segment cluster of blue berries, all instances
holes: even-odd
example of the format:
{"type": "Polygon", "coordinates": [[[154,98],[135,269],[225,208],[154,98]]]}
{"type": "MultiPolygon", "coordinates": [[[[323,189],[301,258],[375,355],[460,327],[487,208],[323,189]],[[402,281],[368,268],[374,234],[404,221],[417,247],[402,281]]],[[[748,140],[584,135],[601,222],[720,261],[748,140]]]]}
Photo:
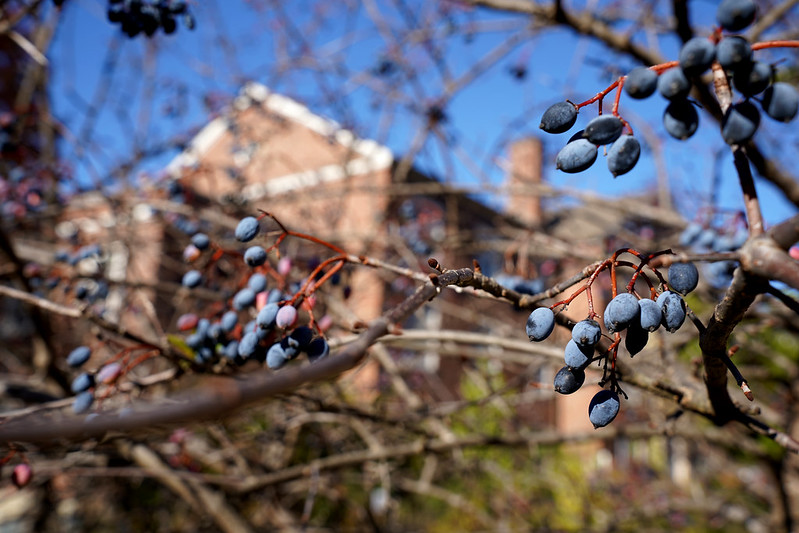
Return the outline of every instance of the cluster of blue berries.
{"type": "MultiPolygon", "coordinates": [[[[688,224],[680,236],[679,242],[682,247],[689,248],[699,253],[730,252],[738,250],[748,239],[748,233],[743,216],[736,215],[732,217],[726,217],[713,225],[711,220],[704,223],[694,221],[688,224]]],[[[733,261],[717,261],[703,264],[703,273],[705,278],[711,286],[717,289],[724,289],[729,286],[737,263],[733,261]]]]}
{"type": "MultiPolygon", "coordinates": [[[[676,67],[670,64],[635,68],[610,88],[622,84],[626,94],[635,99],[645,99],[658,91],[668,102],[663,117],[663,127],[673,137],[680,140],[688,139],[698,130],[699,118],[695,105],[688,97],[694,83],[702,83],[700,77],[717,61],[742,98],[728,107],[722,120],[721,135],[729,145],[741,144],[752,138],[760,123],[760,111],[754,101],[766,115],[779,122],[789,122],[796,116],[799,109],[799,93],[791,84],[777,81],[774,66],[753,59],[753,48],[745,38],[738,35],[723,35],[719,32],[710,38],[696,37],[688,40],[681,49],[676,67]]],[[[636,164],[640,155],[640,145],[632,135],[622,135],[626,125],[614,110],[614,115],[601,115],[590,121],[585,129],[573,135],[555,159],[557,168],[568,173],[583,172],[597,160],[597,146],[611,144],[607,157],[608,168],[614,177],[630,171],[636,164]]],[[[756,14],[756,3],[752,0],[724,0],[717,7],[717,20],[721,28],[729,32],[740,32],[752,23],[756,14]]],[[[540,128],[549,133],[564,133],[576,123],[579,108],[596,100],[592,99],[579,106],[567,101],[554,104],[546,110],[541,120],[540,128]]]]}
{"type": "MultiPolygon", "coordinates": [[[[687,309],[683,296],[697,287],[699,278],[696,266],[692,263],[673,263],[668,270],[668,289],[661,292],[656,299],[642,298],[627,292],[619,294],[610,301],[604,310],[603,321],[608,335],[626,331],[625,346],[631,357],[643,350],[649,339],[649,334],[662,327],[671,334],[681,327],[687,315],[687,309]]],[[[620,338],[618,334],[607,353],[597,354],[597,348],[603,335],[601,324],[591,317],[574,324],[572,335],[564,350],[565,366],[558,371],[554,380],[554,390],[561,394],[572,394],[585,383],[585,369],[593,362],[616,356],[620,338]]],[[[589,406],[589,419],[595,428],[607,426],[617,416],[620,406],[618,391],[603,389],[594,396],[589,406]]],[[[526,331],[530,341],[542,341],[549,337],[555,326],[555,313],[551,308],[541,307],[532,311],[527,320],[526,331]]],[[[618,388],[615,377],[611,375],[611,384],[618,388]]]]}
{"type": "MultiPolygon", "coordinates": [[[[264,362],[270,369],[278,369],[304,352],[310,361],[314,362],[329,355],[329,346],[326,340],[307,325],[298,325],[298,309],[290,302],[291,296],[276,288],[267,291],[267,276],[261,272],[255,271],[249,276],[246,286],[235,293],[230,301],[230,308],[224,311],[218,319],[198,318],[193,314],[183,315],[178,322],[178,329],[192,332],[186,339],[187,346],[193,350],[198,364],[214,363],[220,357],[237,364],[242,364],[249,360],[264,362]],[[240,325],[241,313],[249,315],[251,319],[240,325]]],[[[235,230],[235,238],[240,242],[247,243],[254,240],[261,230],[258,218],[249,216],[241,219],[235,230]]],[[[267,251],[259,245],[252,245],[244,252],[244,263],[253,269],[265,265],[267,258],[267,251]]],[[[183,254],[193,259],[211,246],[210,238],[205,233],[197,233],[191,237],[191,252],[183,254]]],[[[198,270],[189,270],[182,278],[182,285],[191,289],[203,284],[203,274],[198,270]]]]}
{"type": "Polygon", "coordinates": [[[149,37],[153,36],[160,28],[166,34],[173,34],[177,28],[177,18],[182,17],[184,25],[191,30],[195,27],[195,21],[185,0],[108,0],[107,18],[110,22],[120,24],[121,29],[129,38],[133,38],[142,33],[149,37]]]}

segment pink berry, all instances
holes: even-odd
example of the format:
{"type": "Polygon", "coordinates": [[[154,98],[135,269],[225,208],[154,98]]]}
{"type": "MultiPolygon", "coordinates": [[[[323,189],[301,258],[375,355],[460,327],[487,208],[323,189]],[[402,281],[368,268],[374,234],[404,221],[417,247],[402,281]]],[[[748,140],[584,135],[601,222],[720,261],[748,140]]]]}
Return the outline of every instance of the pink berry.
{"type": "Polygon", "coordinates": [[[110,383],[116,380],[119,376],[122,370],[122,366],[119,363],[116,362],[105,365],[99,371],[96,376],[96,381],[102,383],[110,383]]]}
{"type": "Polygon", "coordinates": [[[32,470],[28,464],[19,464],[14,467],[12,474],[12,483],[19,488],[26,486],[30,481],[32,477],[32,470]]]}
{"type": "Polygon", "coordinates": [[[292,262],[290,258],[286,257],[282,257],[278,262],[277,268],[279,275],[285,276],[289,273],[292,267],[292,262]]]}
{"type": "Polygon", "coordinates": [[[276,325],[280,328],[288,328],[292,326],[296,321],[297,317],[297,312],[296,308],[290,305],[285,305],[278,310],[276,317],[276,325]]]}

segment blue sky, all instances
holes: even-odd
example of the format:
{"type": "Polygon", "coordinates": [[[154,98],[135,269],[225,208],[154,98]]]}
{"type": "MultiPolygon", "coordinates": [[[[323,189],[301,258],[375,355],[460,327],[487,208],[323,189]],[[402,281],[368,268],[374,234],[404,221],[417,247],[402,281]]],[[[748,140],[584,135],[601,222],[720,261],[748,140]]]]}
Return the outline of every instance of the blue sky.
{"type": "MultiPolygon", "coordinates": [[[[127,40],[105,18],[105,1],[77,0],[68,3],[51,50],[53,111],[78,138],[88,133],[102,148],[82,156],[66,142],[62,153],[73,160],[84,184],[103,176],[137,149],[148,149],[203,125],[210,116],[202,101],[209,95],[232,96],[245,80],[255,80],[300,101],[312,109],[404,154],[424,119],[419,111],[443,95],[445,83],[422,46],[399,50],[400,55],[419,70],[417,81],[397,84],[395,78],[384,79],[369,74],[391,50],[363,7],[346,16],[347,10],[307,0],[285,3],[285,25],[272,8],[259,11],[246,2],[214,0],[195,3],[196,31],[180,26],[175,35],[127,40]],[[90,127],[86,120],[86,103],[96,101],[105,64],[115,64],[106,100],[90,127]],[[404,90],[399,103],[388,105],[392,89],[404,90]],[[171,104],[184,112],[171,118],[163,111],[171,104]],[[314,61],[299,53],[303,45],[314,50],[314,61]],[[280,51],[285,42],[293,58],[288,63],[280,51]]],[[[505,175],[497,164],[507,141],[527,135],[540,136],[545,142],[546,158],[545,179],[554,185],[593,190],[606,195],[622,195],[656,187],[656,166],[646,141],[660,145],[671,186],[686,216],[701,208],[710,193],[718,152],[726,150],[715,123],[702,115],[699,132],[687,143],[668,138],[659,123],[666,102],[658,94],[644,101],[622,100],[621,111],[646,145],[642,159],[632,172],[613,180],[602,157],[586,172],[572,176],[554,170],[554,156],[571,133],[552,136],[541,133],[537,126],[542,112],[550,104],[566,98],[581,102],[599,91],[636,64],[610,53],[589,40],[558,29],[525,36],[493,67],[448,102],[443,134],[455,140],[456,150],[443,150],[441,141],[428,140],[416,163],[436,176],[472,186],[499,184],[505,175]],[[528,75],[522,80],[514,80],[508,69],[524,64],[528,75]]],[[[500,27],[521,27],[525,22],[517,17],[456,10],[452,15],[453,24],[436,24],[437,43],[455,80],[467,72],[490,50],[501,48],[511,34],[500,27]],[[477,23],[499,28],[465,37],[462,31],[477,23]]],[[[402,32],[410,15],[424,21],[439,13],[427,2],[410,2],[419,12],[398,13],[391,2],[375,2],[388,24],[389,32],[402,32]]],[[[720,158],[722,185],[718,199],[722,208],[741,209],[741,199],[729,154],[720,158]]],[[[768,222],[774,223],[797,211],[761,182],[760,189],[768,222]]],[[[758,135],[777,152],[780,145],[797,145],[792,125],[769,123],[758,135]]],[[[713,2],[693,2],[692,19],[698,28],[713,22],[713,2]]],[[[142,169],[160,169],[176,152],[172,150],[146,160],[142,169]]],[[[677,40],[658,42],[664,56],[677,57],[677,40]]],[[[583,108],[574,131],[595,115],[595,106],[583,108]]]]}

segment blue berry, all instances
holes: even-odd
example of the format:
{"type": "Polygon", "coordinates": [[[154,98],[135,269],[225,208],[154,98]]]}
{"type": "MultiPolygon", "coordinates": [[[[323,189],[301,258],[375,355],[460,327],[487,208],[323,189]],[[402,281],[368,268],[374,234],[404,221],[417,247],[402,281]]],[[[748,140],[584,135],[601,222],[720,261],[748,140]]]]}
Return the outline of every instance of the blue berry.
{"type": "Polygon", "coordinates": [[[686,310],[684,301],[677,293],[669,291],[664,291],[657,299],[657,303],[660,307],[662,312],[662,323],[666,330],[673,334],[683,323],[686,317],[686,310]]]}
{"type": "Polygon", "coordinates": [[[307,356],[310,362],[313,363],[326,357],[329,353],[329,345],[325,339],[321,337],[316,337],[311,341],[306,349],[307,356]]]}
{"type": "Polygon", "coordinates": [[[606,327],[610,333],[615,333],[624,329],[640,316],[640,307],[637,299],[633,294],[627,293],[620,293],[608,303],[604,313],[604,320],[606,327]]]}
{"type": "Polygon", "coordinates": [[[709,69],[716,57],[716,47],[711,41],[704,37],[694,37],[687,41],[682,47],[679,53],[679,64],[685,74],[689,76],[696,76],[700,75],[709,69]]]}
{"type": "Polygon", "coordinates": [[[683,295],[692,291],[697,287],[699,275],[697,267],[692,263],[673,263],[668,270],[668,281],[671,289],[683,295]]]}
{"type": "Polygon", "coordinates": [[[610,144],[619,138],[623,130],[624,124],[618,117],[611,115],[601,115],[589,121],[584,131],[584,137],[593,144],[600,145],[610,144]]]}
{"type": "Polygon", "coordinates": [[[723,0],[717,7],[716,16],[720,26],[726,30],[736,32],[744,29],[753,22],[757,12],[756,3],[752,0],[723,0]]]}
{"type": "Polygon", "coordinates": [[[566,395],[574,393],[581,387],[585,380],[585,374],[583,370],[578,368],[571,368],[567,366],[559,370],[554,379],[554,390],[559,393],[566,395]]]}
{"type": "Polygon", "coordinates": [[[259,231],[259,221],[254,217],[250,216],[242,219],[237,226],[235,233],[236,239],[242,242],[248,242],[255,238],[259,231]]]}
{"type": "Polygon", "coordinates": [[[94,401],[94,396],[92,391],[83,391],[76,395],[74,401],[72,405],[72,409],[75,414],[81,414],[89,410],[94,401]]]}
{"type": "Polygon", "coordinates": [[[747,40],[739,36],[726,36],[718,44],[716,48],[716,53],[717,59],[723,68],[727,71],[733,71],[746,66],[751,62],[752,54],[751,46],[747,40]]]}
{"type": "Polygon", "coordinates": [[[649,332],[647,330],[635,325],[630,325],[627,329],[625,340],[625,346],[631,357],[643,350],[648,341],[649,332]]]}
{"type": "Polygon", "coordinates": [[[722,120],[722,136],[729,145],[738,144],[748,141],[754,134],[759,126],[760,118],[760,114],[757,108],[749,101],[745,101],[729,107],[722,120]]]}
{"type": "Polygon", "coordinates": [[[762,107],[768,116],[775,120],[782,122],[789,122],[795,117],[799,108],[799,94],[793,86],[784,82],[776,82],[766,89],[762,101],[762,107]]]}
{"type": "Polygon", "coordinates": [[[75,394],[85,391],[94,386],[94,375],[84,372],[74,378],[71,384],[71,391],[75,394]]]}
{"type": "Polygon", "coordinates": [[[654,331],[660,327],[662,320],[662,312],[660,307],[653,299],[643,298],[638,301],[640,311],[639,324],[640,328],[650,332],[654,331]]]}
{"type": "Polygon", "coordinates": [[[556,159],[556,168],[567,173],[578,173],[590,168],[597,158],[598,150],[596,145],[583,138],[577,138],[569,141],[558,153],[556,159]]]}
{"type": "Polygon", "coordinates": [[[608,152],[607,162],[609,170],[614,177],[627,173],[635,166],[640,156],[641,149],[638,140],[631,135],[624,135],[614,142],[608,152]]]}
{"type": "Polygon", "coordinates": [[[287,355],[281,343],[274,343],[269,349],[266,356],[266,360],[267,366],[271,369],[276,370],[284,366],[290,359],[287,355]]]}
{"type": "Polygon", "coordinates": [[[653,94],[657,88],[658,76],[656,72],[646,67],[637,67],[628,73],[624,83],[624,91],[631,97],[637,99],[647,98],[653,94]]]}
{"type": "Polygon", "coordinates": [[[202,274],[197,270],[190,270],[183,275],[182,280],[182,286],[189,288],[194,288],[200,285],[202,281],[202,274]]]}
{"type": "Polygon", "coordinates": [[[764,62],[758,61],[754,61],[745,64],[734,71],[733,78],[734,87],[745,96],[750,97],[765,91],[771,83],[773,75],[773,71],[772,66],[764,62]]]}
{"type": "Polygon", "coordinates": [[[87,362],[91,355],[91,349],[87,346],[79,346],[70,352],[67,358],[67,363],[70,367],[75,368],[82,366],[83,364],[87,362]]]}
{"type": "Polygon", "coordinates": [[[659,78],[657,86],[658,90],[662,96],[670,100],[684,100],[689,94],[691,87],[691,83],[680,68],[673,68],[662,73],[659,78]]]}
{"type": "Polygon", "coordinates": [[[543,115],[539,127],[548,133],[563,133],[572,127],[576,121],[578,111],[576,106],[569,102],[559,102],[549,107],[543,115]]]}
{"type": "Polygon", "coordinates": [[[231,360],[235,360],[238,355],[238,349],[239,341],[234,339],[227,343],[224,347],[222,351],[222,355],[227,359],[231,360]]]}
{"type": "Polygon", "coordinates": [[[232,332],[235,328],[238,322],[238,315],[235,311],[229,310],[223,314],[220,323],[222,330],[226,333],[232,332]]]}
{"type": "Polygon", "coordinates": [[[551,334],[554,329],[555,323],[555,317],[552,310],[545,307],[541,307],[532,311],[527,320],[526,325],[526,333],[531,341],[541,341],[545,339],[551,334]]]}
{"type": "Polygon", "coordinates": [[[242,337],[238,344],[237,349],[238,355],[243,358],[247,358],[252,356],[255,354],[259,341],[258,336],[253,332],[251,331],[242,336],[242,337]]]}
{"type": "Polygon", "coordinates": [[[269,303],[260,310],[256,318],[256,323],[259,328],[268,330],[274,328],[277,314],[280,308],[277,303],[269,303]]]}
{"type": "Polygon", "coordinates": [[[599,323],[591,319],[587,319],[579,322],[572,328],[572,338],[578,346],[594,347],[599,341],[601,337],[601,329],[599,323]]]}
{"type": "Polygon", "coordinates": [[[673,137],[679,140],[685,140],[691,137],[696,131],[698,127],[699,117],[697,112],[692,103],[684,99],[676,99],[667,106],[664,112],[663,119],[664,129],[673,137]]]}
{"type": "Polygon", "coordinates": [[[252,289],[245,287],[235,294],[232,301],[232,305],[234,309],[239,311],[248,307],[252,306],[255,302],[256,297],[256,293],[252,289]]]}
{"type": "Polygon", "coordinates": [[[583,369],[590,365],[594,352],[594,346],[580,346],[572,339],[570,339],[567,344],[564,351],[564,359],[567,366],[571,368],[576,368],[583,369]]]}
{"type": "Polygon", "coordinates": [[[295,328],[287,338],[288,343],[294,346],[300,351],[305,351],[309,345],[314,336],[314,332],[309,326],[300,326],[295,328]]]}
{"type": "Polygon", "coordinates": [[[267,287],[267,279],[265,275],[257,272],[251,275],[248,281],[247,286],[257,293],[265,291],[267,287]]]}
{"type": "Polygon", "coordinates": [[[210,245],[210,240],[207,234],[201,233],[196,233],[191,237],[191,241],[194,246],[199,250],[203,250],[207,249],[210,245]]]}
{"type": "Polygon", "coordinates": [[[617,393],[609,390],[603,389],[596,394],[592,399],[589,405],[589,419],[595,428],[604,427],[611,423],[618,414],[620,406],[620,401],[617,393]]]}
{"type": "Polygon", "coordinates": [[[259,246],[252,246],[245,251],[244,258],[246,264],[252,267],[255,267],[263,265],[266,262],[267,256],[266,252],[263,247],[259,246]]]}

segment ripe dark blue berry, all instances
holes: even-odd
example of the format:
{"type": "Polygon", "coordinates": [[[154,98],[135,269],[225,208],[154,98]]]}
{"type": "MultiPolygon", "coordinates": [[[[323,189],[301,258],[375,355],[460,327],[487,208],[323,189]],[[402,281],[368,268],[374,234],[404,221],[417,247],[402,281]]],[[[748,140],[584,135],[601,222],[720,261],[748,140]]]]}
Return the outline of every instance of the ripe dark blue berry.
{"type": "Polygon", "coordinates": [[[766,89],[762,101],[762,107],[766,114],[773,119],[782,122],[789,122],[795,117],[799,108],[799,92],[790,84],[783,82],[776,82],[766,89]]]}
{"type": "Polygon", "coordinates": [[[276,370],[284,366],[289,360],[289,358],[286,353],[283,346],[279,342],[272,345],[267,352],[266,359],[267,366],[271,369],[276,370]]]}
{"type": "Polygon", "coordinates": [[[570,339],[567,344],[564,351],[564,361],[568,367],[583,369],[590,364],[594,354],[594,346],[580,346],[572,339],[570,339]]]}
{"type": "Polygon", "coordinates": [[[627,329],[625,340],[625,346],[631,357],[643,350],[648,341],[649,332],[647,330],[635,325],[630,325],[627,329]]]}
{"type": "Polygon", "coordinates": [[[255,302],[256,297],[256,293],[252,289],[245,287],[235,294],[232,301],[232,305],[235,310],[239,311],[248,307],[252,306],[255,302]]]}
{"type": "Polygon", "coordinates": [[[554,329],[555,321],[555,317],[552,310],[545,307],[541,307],[532,311],[527,320],[526,325],[526,333],[531,341],[541,341],[545,339],[551,334],[554,329]]]}
{"type": "Polygon", "coordinates": [[[253,273],[248,280],[247,286],[257,293],[265,291],[267,287],[267,279],[265,275],[260,273],[253,273]]]}
{"type": "Polygon", "coordinates": [[[571,368],[567,366],[559,370],[554,379],[554,390],[559,393],[566,395],[574,393],[581,387],[585,380],[585,374],[583,370],[578,368],[571,368]]]}
{"type": "Polygon", "coordinates": [[[254,267],[261,266],[266,262],[267,256],[266,252],[263,247],[259,246],[252,246],[245,251],[244,259],[248,266],[254,267]]]}
{"type": "Polygon", "coordinates": [[[601,329],[599,323],[592,319],[587,319],[576,323],[572,330],[572,339],[580,346],[594,347],[599,341],[601,337],[601,329]]]}
{"type": "Polygon", "coordinates": [[[326,340],[321,337],[315,337],[309,344],[306,350],[307,356],[310,362],[313,363],[326,357],[329,353],[329,346],[326,340]]]}
{"type": "Polygon", "coordinates": [[[256,324],[261,329],[272,329],[275,325],[277,314],[280,308],[277,303],[268,303],[260,310],[256,318],[256,324]]]}
{"type": "Polygon", "coordinates": [[[586,139],[593,144],[598,145],[610,144],[620,137],[624,127],[623,123],[618,117],[611,115],[601,115],[591,120],[586,126],[583,134],[586,139]]]}
{"type": "Polygon", "coordinates": [[[660,327],[662,320],[662,312],[660,307],[653,299],[643,298],[638,301],[640,309],[639,324],[640,328],[650,332],[654,331],[660,327]]]}
{"type": "Polygon", "coordinates": [[[729,107],[722,120],[722,136],[727,144],[739,144],[747,141],[753,136],[759,126],[760,118],[760,114],[756,106],[747,100],[729,107]]]}
{"type": "Polygon", "coordinates": [[[191,241],[198,250],[203,250],[207,249],[210,245],[210,241],[209,236],[203,233],[196,233],[191,237],[191,241]]]}
{"type": "Polygon", "coordinates": [[[578,112],[577,107],[570,102],[559,102],[549,107],[543,115],[539,127],[548,133],[562,133],[569,130],[575,124],[578,112]]]}
{"type": "Polygon", "coordinates": [[[662,323],[665,329],[671,333],[675,332],[683,323],[686,317],[686,310],[685,303],[681,297],[677,293],[669,291],[665,291],[655,300],[662,310],[662,323]]]}
{"type": "Polygon", "coordinates": [[[659,78],[657,86],[658,90],[662,96],[670,100],[684,100],[688,95],[691,88],[691,83],[680,68],[673,68],[662,73],[659,78]]]}
{"type": "Polygon", "coordinates": [[[195,270],[191,270],[186,272],[182,278],[182,286],[189,288],[194,288],[200,285],[202,281],[202,275],[200,271],[195,270]]]}
{"type": "Polygon", "coordinates": [[[607,162],[608,168],[614,177],[627,173],[635,166],[640,156],[640,145],[637,139],[630,135],[624,135],[614,142],[608,152],[607,162]]]}
{"type": "Polygon", "coordinates": [[[248,242],[255,238],[259,231],[259,221],[254,217],[250,216],[242,219],[237,226],[235,233],[236,239],[242,242],[248,242]]]}
{"type": "Polygon", "coordinates": [[[656,72],[646,67],[637,67],[628,73],[624,83],[624,91],[631,97],[637,99],[647,98],[653,94],[657,88],[658,76],[656,72]]]}
{"type": "Polygon", "coordinates": [[[673,263],[668,270],[668,277],[669,287],[673,290],[683,295],[692,291],[697,287],[699,276],[697,267],[692,263],[673,263]]]}
{"type": "Polygon", "coordinates": [[[254,332],[250,331],[245,334],[238,343],[237,350],[239,356],[243,358],[247,358],[253,355],[256,351],[259,341],[258,337],[254,332]]]}
{"type": "Polygon", "coordinates": [[[612,299],[607,306],[604,313],[604,320],[606,327],[610,333],[621,331],[636,320],[640,313],[640,309],[637,298],[633,294],[627,293],[621,293],[612,299]]]}
{"type": "Polygon", "coordinates": [[[696,76],[700,75],[709,69],[716,57],[715,45],[705,37],[694,37],[686,42],[682,47],[679,53],[679,63],[684,73],[688,76],[696,76]]]}
{"type": "Polygon", "coordinates": [[[619,412],[620,404],[618,393],[609,390],[603,389],[596,394],[592,399],[589,405],[589,419],[595,428],[604,427],[611,423],[615,418],[619,412]]]}
{"type": "Polygon", "coordinates": [[[765,91],[771,83],[773,75],[773,70],[770,64],[759,61],[754,61],[745,64],[734,71],[733,78],[733,84],[735,88],[745,96],[751,97],[765,91]]]}
{"type": "Polygon", "coordinates": [[[67,357],[67,363],[70,367],[75,368],[82,366],[83,364],[87,362],[91,355],[91,349],[87,346],[79,346],[71,351],[67,357]]]}
{"type": "Polygon", "coordinates": [[[746,67],[751,62],[752,54],[751,46],[745,38],[738,36],[727,36],[720,41],[716,48],[716,55],[717,59],[723,68],[727,71],[734,71],[746,67]]]}
{"type": "Polygon", "coordinates": [[[72,405],[72,409],[75,414],[81,414],[89,410],[94,401],[94,397],[93,392],[88,390],[79,393],[75,397],[75,399],[72,405]]]}
{"type": "Polygon", "coordinates": [[[596,160],[598,153],[597,146],[586,139],[582,138],[568,142],[559,152],[556,159],[556,167],[560,170],[567,173],[576,173],[581,172],[589,168],[596,160]]]}
{"type": "Polygon", "coordinates": [[[84,372],[74,378],[71,384],[71,391],[75,394],[85,391],[94,386],[94,375],[84,372]]]}
{"type": "Polygon", "coordinates": [[[756,15],[756,5],[754,1],[750,0],[724,0],[718,5],[716,16],[720,26],[724,29],[729,31],[736,32],[744,29],[752,23],[756,15]]]}
{"type": "Polygon", "coordinates": [[[699,118],[696,110],[692,104],[687,100],[675,100],[670,103],[664,111],[663,120],[664,127],[671,136],[679,140],[685,140],[692,136],[697,130],[699,118]]]}

